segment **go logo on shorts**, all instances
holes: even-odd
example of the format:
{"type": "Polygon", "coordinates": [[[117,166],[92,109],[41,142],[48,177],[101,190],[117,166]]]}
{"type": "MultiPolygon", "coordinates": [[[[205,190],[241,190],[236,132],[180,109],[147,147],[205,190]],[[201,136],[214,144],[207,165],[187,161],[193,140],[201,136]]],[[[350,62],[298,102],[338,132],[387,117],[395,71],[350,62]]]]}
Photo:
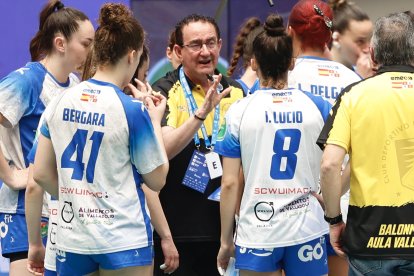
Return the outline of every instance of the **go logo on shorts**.
{"type": "Polygon", "coordinates": [[[303,262],[307,262],[315,260],[318,260],[322,258],[323,254],[324,253],[323,248],[320,243],[316,243],[315,248],[308,244],[304,245],[299,249],[298,254],[298,258],[303,262]]]}

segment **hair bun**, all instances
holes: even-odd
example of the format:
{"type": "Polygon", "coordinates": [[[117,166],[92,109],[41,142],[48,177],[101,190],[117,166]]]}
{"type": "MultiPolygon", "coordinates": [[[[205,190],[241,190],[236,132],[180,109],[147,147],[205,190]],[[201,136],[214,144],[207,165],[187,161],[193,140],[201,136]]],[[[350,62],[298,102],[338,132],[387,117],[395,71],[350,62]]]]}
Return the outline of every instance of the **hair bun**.
{"type": "Polygon", "coordinates": [[[265,22],[264,24],[264,28],[266,32],[269,36],[281,36],[286,34],[284,25],[283,24],[283,19],[281,16],[274,14],[272,14],[267,17],[265,22]]]}
{"type": "Polygon", "coordinates": [[[117,28],[121,28],[128,18],[133,17],[132,13],[126,6],[122,4],[108,3],[109,4],[104,4],[101,9],[99,19],[99,25],[103,27],[104,26],[112,29],[117,28]]]}

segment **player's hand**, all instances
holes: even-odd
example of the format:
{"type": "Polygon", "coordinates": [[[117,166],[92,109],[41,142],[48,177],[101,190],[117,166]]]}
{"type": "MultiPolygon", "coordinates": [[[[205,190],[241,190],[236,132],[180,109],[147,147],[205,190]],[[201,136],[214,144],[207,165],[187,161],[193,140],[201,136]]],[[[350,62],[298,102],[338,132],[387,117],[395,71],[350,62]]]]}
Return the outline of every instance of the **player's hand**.
{"type": "Polygon", "coordinates": [[[44,267],[45,249],[43,245],[43,244],[39,245],[31,245],[29,246],[28,255],[27,268],[29,272],[35,275],[43,275],[44,271],[44,267]]]}
{"type": "Polygon", "coordinates": [[[178,268],[179,264],[179,254],[175,245],[172,239],[173,238],[162,238],[161,241],[161,247],[163,252],[164,258],[164,265],[163,267],[164,273],[170,274],[172,273],[178,268]]]}
{"type": "Polygon", "coordinates": [[[340,257],[345,258],[346,256],[345,252],[343,250],[343,242],[342,237],[345,230],[346,225],[343,221],[339,223],[334,225],[330,225],[330,242],[334,250],[340,257]]]}
{"type": "Polygon", "coordinates": [[[362,52],[359,56],[356,63],[356,71],[363,79],[373,76],[376,72],[376,68],[373,63],[370,56],[369,52],[362,52]]]}
{"type": "Polygon", "coordinates": [[[130,90],[133,97],[140,100],[144,102],[147,97],[151,98],[151,99],[154,103],[154,105],[158,105],[160,101],[158,95],[161,93],[153,91],[151,86],[148,82],[144,83],[139,80],[136,78],[133,80],[137,83],[136,87],[133,85],[129,83],[128,86],[129,90],[130,90]]]}
{"type": "Polygon", "coordinates": [[[218,254],[217,257],[217,267],[220,274],[220,275],[224,275],[224,272],[227,268],[229,263],[230,257],[233,257],[234,255],[235,248],[233,243],[229,245],[226,245],[222,243],[218,254]]]}
{"type": "Polygon", "coordinates": [[[160,124],[165,112],[167,101],[165,97],[161,94],[157,94],[159,95],[153,96],[157,98],[156,102],[151,97],[147,97],[144,99],[144,103],[148,110],[149,115],[153,124],[160,124]]]}
{"type": "Polygon", "coordinates": [[[29,171],[28,168],[24,169],[11,168],[11,174],[9,178],[4,180],[6,185],[7,185],[14,190],[18,190],[25,189],[27,185],[29,171]]]}

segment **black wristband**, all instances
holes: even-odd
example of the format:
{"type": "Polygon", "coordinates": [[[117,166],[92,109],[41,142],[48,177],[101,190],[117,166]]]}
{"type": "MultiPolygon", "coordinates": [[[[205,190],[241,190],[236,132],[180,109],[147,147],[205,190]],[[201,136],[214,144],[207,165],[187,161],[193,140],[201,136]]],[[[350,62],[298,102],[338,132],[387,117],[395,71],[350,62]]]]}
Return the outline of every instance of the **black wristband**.
{"type": "Polygon", "coordinates": [[[341,213],[337,216],[332,218],[328,217],[325,214],[324,217],[325,221],[329,223],[330,225],[334,225],[339,223],[343,221],[342,215],[341,213]]]}
{"type": "Polygon", "coordinates": [[[203,121],[207,118],[202,118],[198,116],[194,113],[194,117],[199,120],[202,121],[203,121]]]}

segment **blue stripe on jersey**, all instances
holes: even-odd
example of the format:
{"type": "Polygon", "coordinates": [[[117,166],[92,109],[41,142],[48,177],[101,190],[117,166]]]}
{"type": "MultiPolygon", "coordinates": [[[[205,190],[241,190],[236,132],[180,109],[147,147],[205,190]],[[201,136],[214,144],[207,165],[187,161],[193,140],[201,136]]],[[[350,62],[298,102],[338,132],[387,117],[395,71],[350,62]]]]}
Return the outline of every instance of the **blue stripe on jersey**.
{"type": "Polygon", "coordinates": [[[50,133],[46,122],[45,120],[42,124],[41,128],[40,126],[40,131],[42,135],[49,139],[51,139],[50,133]]]}
{"type": "Polygon", "coordinates": [[[248,95],[250,93],[250,89],[249,88],[243,80],[239,79],[235,80],[241,85],[244,93],[244,95],[248,95]]]}
{"type": "Polygon", "coordinates": [[[256,91],[260,89],[260,82],[258,78],[257,78],[253,84],[250,88],[245,84],[245,82],[240,79],[235,80],[242,86],[243,90],[245,96],[255,93],[256,91]]]}
{"type": "Polygon", "coordinates": [[[69,87],[69,86],[71,82],[69,77],[66,82],[63,83],[58,81],[53,75],[48,72],[47,73],[59,86],[64,87],[69,87]]]}
{"type": "Polygon", "coordinates": [[[137,115],[127,116],[129,125],[131,120],[133,124],[130,128],[130,147],[132,163],[141,171],[139,164],[142,163],[144,157],[141,153],[145,152],[145,148],[153,145],[155,137],[154,136],[154,130],[148,114],[142,103],[136,103],[134,104],[124,105],[124,109],[134,109],[135,112],[130,114],[135,114],[137,115]],[[144,112],[137,112],[140,108],[144,112]],[[145,114],[148,116],[143,116],[145,114]]]}
{"type": "Polygon", "coordinates": [[[214,146],[214,151],[221,155],[225,157],[235,158],[239,158],[241,157],[240,144],[239,140],[234,137],[228,130],[228,126],[226,124],[226,132],[224,138],[216,143],[215,148],[214,146]]]}
{"type": "Polygon", "coordinates": [[[35,139],[34,143],[33,144],[32,149],[30,150],[28,155],[27,156],[28,161],[30,164],[34,164],[34,161],[37,148],[38,144],[38,139],[35,139]]]}
{"type": "Polygon", "coordinates": [[[27,157],[33,145],[33,143],[35,139],[35,132],[37,128],[39,122],[39,118],[37,117],[27,116],[29,117],[22,117],[19,123],[19,127],[21,147],[25,164],[26,168],[27,166],[28,168],[29,162],[27,157]]]}
{"type": "Polygon", "coordinates": [[[107,86],[111,87],[115,89],[115,91],[120,92],[123,94],[124,94],[117,86],[111,83],[107,82],[100,81],[95,79],[90,79],[86,81],[100,86],[107,86]]]}
{"type": "Polygon", "coordinates": [[[129,129],[129,141],[131,161],[137,168],[140,173],[149,173],[149,171],[141,171],[145,167],[145,153],[152,152],[159,149],[156,147],[157,143],[153,128],[148,112],[142,102],[133,99],[122,92],[118,89],[119,91],[117,94],[121,101],[124,108],[129,129]]]}
{"type": "Polygon", "coordinates": [[[146,228],[147,235],[148,239],[148,244],[152,246],[153,235],[152,237],[153,234],[151,226],[151,220],[149,216],[146,211],[145,195],[141,187],[142,179],[140,175],[134,165],[132,165],[132,169],[134,178],[136,184],[136,188],[138,197],[140,204],[141,212],[142,212],[146,228]]]}
{"type": "Polygon", "coordinates": [[[328,117],[332,106],[331,105],[328,101],[324,100],[321,96],[316,96],[309,92],[303,91],[304,94],[308,96],[317,107],[321,114],[324,121],[326,121],[328,117]]]}
{"type": "Polygon", "coordinates": [[[260,82],[258,78],[256,80],[250,89],[250,94],[252,94],[256,92],[258,90],[260,90],[260,82]]]}

